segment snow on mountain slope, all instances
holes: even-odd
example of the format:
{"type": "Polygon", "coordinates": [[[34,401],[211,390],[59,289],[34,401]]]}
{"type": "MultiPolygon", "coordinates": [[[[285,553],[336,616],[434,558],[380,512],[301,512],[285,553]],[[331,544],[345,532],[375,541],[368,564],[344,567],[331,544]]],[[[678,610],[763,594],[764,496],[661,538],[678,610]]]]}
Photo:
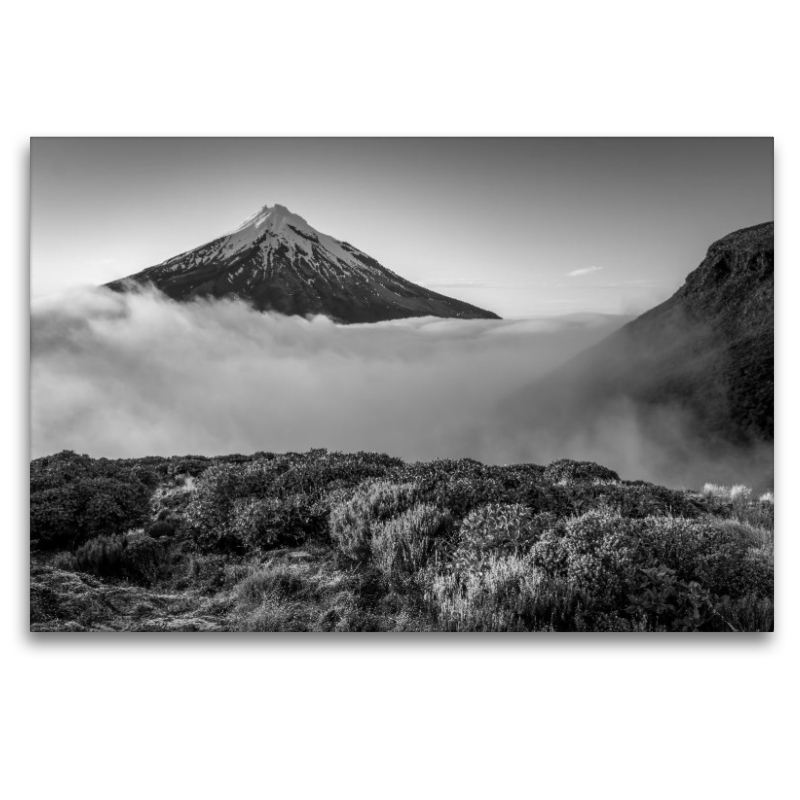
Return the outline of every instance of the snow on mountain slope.
{"type": "Polygon", "coordinates": [[[280,205],[263,207],[230,233],[107,286],[116,291],[125,291],[139,285],[152,285],[175,300],[184,301],[200,297],[234,297],[250,302],[258,309],[298,315],[322,314],[345,323],[368,322],[419,316],[470,318],[499,318],[495,314],[426,289],[406,280],[348,243],[317,231],[302,218],[280,205]]]}

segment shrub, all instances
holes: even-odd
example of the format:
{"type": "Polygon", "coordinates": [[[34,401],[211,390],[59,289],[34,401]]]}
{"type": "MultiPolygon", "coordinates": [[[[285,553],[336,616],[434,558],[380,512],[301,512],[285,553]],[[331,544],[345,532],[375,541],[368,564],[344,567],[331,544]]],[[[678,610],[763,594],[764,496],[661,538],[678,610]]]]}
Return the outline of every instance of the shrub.
{"type": "Polygon", "coordinates": [[[733,485],[730,490],[730,499],[735,503],[747,503],[752,495],[752,489],[744,485],[733,485]]]}
{"type": "Polygon", "coordinates": [[[151,517],[157,520],[163,520],[178,517],[182,517],[195,491],[195,480],[190,476],[180,476],[172,482],[158,486],[150,497],[150,511],[151,517]]]}
{"type": "Polygon", "coordinates": [[[714,613],[714,604],[710,593],[697,582],[682,583],[678,581],[676,571],[655,562],[639,568],[637,578],[628,595],[629,603],[625,610],[631,618],[641,620],[650,630],[694,631],[702,629],[709,621],[714,613]]]}
{"type": "Polygon", "coordinates": [[[563,630],[573,627],[577,605],[575,596],[564,583],[547,578],[533,568],[530,557],[489,555],[479,570],[471,569],[434,575],[427,586],[425,598],[441,629],[452,631],[510,631],[563,630]]]}
{"type": "Polygon", "coordinates": [[[534,515],[529,508],[520,504],[488,504],[471,512],[462,523],[459,530],[459,540],[455,558],[461,564],[477,564],[490,552],[499,555],[522,555],[528,552],[546,528],[555,523],[555,516],[546,513],[534,515]]]}
{"type": "Polygon", "coordinates": [[[378,454],[345,454],[316,450],[304,453],[108,460],[66,452],[31,462],[31,529],[33,550],[73,548],[47,557],[50,569],[79,569],[101,577],[151,583],[171,575],[172,566],[190,534],[198,552],[183,560],[175,588],[220,595],[220,606],[242,608],[233,625],[253,629],[388,630],[437,626],[450,630],[771,630],[773,622],[774,499],[771,493],[756,499],[747,487],[706,485],[702,493],[672,490],[640,481],[620,481],[616,473],[596,464],[561,459],[544,468],[536,465],[487,466],[469,459],[409,464],[378,454]],[[298,545],[312,538],[335,545],[332,557],[325,548],[311,548],[322,558],[313,574],[293,565],[260,568],[258,580],[249,561],[232,555],[298,545]],[[126,533],[133,527],[144,527],[147,535],[126,533]],[[237,593],[228,591],[248,577],[237,593]]]}
{"type": "Polygon", "coordinates": [[[567,574],[568,558],[567,552],[563,546],[563,539],[566,533],[566,521],[560,520],[551,527],[544,531],[531,550],[531,564],[543,574],[553,578],[565,579],[567,574]]]}
{"type": "Polygon", "coordinates": [[[397,577],[410,575],[423,568],[434,553],[441,542],[452,534],[453,524],[451,516],[431,505],[418,503],[400,515],[375,526],[371,542],[371,551],[376,564],[385,577],[397,577]]]}
{"type": "Polygon", "coordinates": [[[174,536],[176,532],[175,526],[172,522],[161,520],[150,525],[146,532],[152,539],[158,539],[164,537],[170,538],[174,536]]]}
{"type": "Polygon", "coordinates": [[[236,539],[244,543],[247,548],[267,549],[278,542],[281,532],[281,502],[275,498],[259,499],[250,497],[234,500],[231,515],[230,528],[236,539]]]}
{"type": "Polygon", "coordinates": [[[309,566],[302,564],[266,563],[259,570],[252,572],[239,583],[236,588],[236,594],[239,601],[247,605],[256,605],[262,602],[265,597],[272,596],[288,598],[295,598],[306,595],[313,590],[307,581],[309,566]]]}
{"type": "Polygon", "coordinates": [[[544,467],[531,464],[504,466],[487,466],[469,458],[456,461],[442,460],[408,465],[402,472],[402,479],[418,486],[420,500],[448,509],[455,520],[461,520],[473,510],[488,503],[523,504],[540,511],[552,511],[558,508],[568,509],[569,505],[560,487],[553,487],[543,481],[544,467]]]}
{"type": "Polygon", "coordinates": [[[771,492],[763,494],[757,499],[752,499],[752,491],[749,487],[742,485],[737,485],[730,487],[707,483],[703,486],[702,495],[709,503],[709,510],[716,515],[734,518],[740,521],[764,527],[774,528],[774,498],[771,492]]]}
{"type": "Polygon", "coordinates": [[[690,521],[677,518],[651,518],[643,521],[639,530],[640,550],[675,570],[680,580],[687,583],[695,581],[716,596],[738,596],[752,591],[762,593],[772,593],[771,553],[768,547],[760,550],[760,554],[750,553],[754,548],[752,529],[720,520],[709,519],[690,521]]]}
{"type": "Polygon", "coordinates": [[[186,509],[186,518],[201,551],[238,552],[253,546],[263,549],[280,544],[298,544],[309,538],[325,538],[333,493],[355,487],[367,477],[387,474],[397,460],[376,454],[330,454],[323,450],[302,454],[288,454],[255,459],[246,463],[218,463],[211,466],[197,480],[196,491],[186,509]]]}
{"type": "Polygon", "coordinates": [[[408,510],[417,498],[417,488],[412,484],[395,484],[383,481],[365,483],[356,491],[350,499],[334,507],[329,518],[330,534],[337,547],[339,555],[344,561],[354,564],[364,563],[370,558],[373,533],[380,524],[408,510]]]}
{"type": "Polygon", "coordinates": [[[159,483],[159,476],[157,471],[144,465],[134,465],[130,471],[131,478],[136,481],[151,489],[155,489],[159,483]]]}
{"type": "Polygon", "coordinates": [[[91,476],[95,469],[95,462],[87,455],[79,455],[72,451],[62,451],[54,455],[32,460],[30,466],[30,490],[32,495],[45,490],[57,488],[78,479],[91,476]]]}
{"type": "Polygon", "coordinates": [[[150,585],[166,575],[169,568],[169,558],[167,549],[160,543],[151,537],[143,535],[114,535],[110,536],[99,536],[81,545],[74,554],[74,569],[103,578],[125,579],[146,585],[150,585]]]}
{"type": "Polygon", "coordinates": [[[99,534],[114,535],[142,524],[147,520],[150,491],[144,484],[105,477],[79,477],[60,486],[32,493],[30,504],[31,538],[33,544],[46,549],[73,547],[99,534]]]}
{"type": "Polygon", "coordinates": [[[504,494],[503,487],[492,477],[480,478],[456,476],[452,476],[435,483],[426,490],[420,490],[420,496],[429,502],[441,508],[447,509],[456,520],[461,520],[476,508],[491,502],[499,502],[504,494]]]}
{"type": "Polygon", "coordinates": [[[766,632],[774,630],[774,603],[772,597],[765,597],[754,594],[749,594],[739,598],[723,597],[717,602],[713,611],[715,618],[721,622],[720,629],[738,632],[746,631],[753,632],[766,632]]]}
{"type": "Polygon", "coordinates": [[[265,497],[274,478],[274,470],[270,461],[250,463],[245,466],[226,464],[218,464],[208,467],[196,481],[195,489],[186,507],[185,516],[189,530],[193,533],[195,542],[201,551],[240,552],[245,547],[231,527],[232,517],[236,517],[234,504],[239,500],[253,495],[265,497]]]}
{"type": "Polygon", "coordinates": [[[774,518],[775,510],[772,495],[768,495],[770,499],[764,501],[763,496],[756,501],[748,502],[742,504],[734,505],[733,512],[733,517],[741,522],[772,530],[774,529],[774,518]]]}
{"type": "Polygon", "coordinates": [[[729,489],[724,486],[708,482],[703,485],[702,494],[707,497],[722,499],[729,499],[729,489]]]}
{"type": "Polygon", "coordinates": [[[763,597],[772,597],[772,550],[769,532],[729,520],[700,519],[692,520],[657,515],[643,519],[627,519],[608,509],[596,509],[548,529],[532,548],[531,561],[534,568],[552,579],[563,579],[581,601],[587,620],[592,621],[604,614],[626,617],[632,625],[652,629],[685,630],[702,628],[717,629],[715,606],[725,597],[739,598],[751,594],[763,597]]]}
{"type": "Polygon", "coordinates": [[[633,481],[607,486],[596,490],[599,504],[613,507],[622,517],[637,518],[659,515],[690,517],[697,517],[706,512],[705,508],[685,492],[671,489],[642,481],[633,481]]]}
{"type": "Polygon", "coordinates": [[[247,631],[305,631],[310,629],[310,622],[315,608],[314,601],[318,601],[312,576],[313,568],[305,564],[289,564],[268,562],[244,578],[236,587],[237,620],[235,629],[247,631]]]}
{"type": "Polygon", "coordinates": [[[580,462],[569,459],[560,459],[549,464],[543,474],[543,478],[546,482],[567,484],[579,482],[608,481],[619,481],[619,475],[612,470],[592,462],[580,462]]]}
{"type": "Polygon", "coordinates": [[[327,532],[327,518],[330,508],[326,498],[316,501],[303,493],[283,497],[241,498],[234,501],[229,523],[230,533],[248,550],[266,551],[277,546],[296,546],[312,538],[323,538],[327,532]]]}
{"type": "Polygon", "coordinates": [[[170,459],[167,468],[167,475],[172,478],[182,475],[189,475],[195,479],[199,476],[213,464],[212,460],[204,456],[185,456],[183,457],[174,457],[170,459]]]}
{"type": "Polygon", "coordinates": [[[606,611],[613,611],[619,607],[635,576],[636,560],[632,530],[634,523],[607,509],[597,509],[568,521],[560,543],[566,558],[566,578],[570,585],[578,591],[591,608],[606,611]]]}

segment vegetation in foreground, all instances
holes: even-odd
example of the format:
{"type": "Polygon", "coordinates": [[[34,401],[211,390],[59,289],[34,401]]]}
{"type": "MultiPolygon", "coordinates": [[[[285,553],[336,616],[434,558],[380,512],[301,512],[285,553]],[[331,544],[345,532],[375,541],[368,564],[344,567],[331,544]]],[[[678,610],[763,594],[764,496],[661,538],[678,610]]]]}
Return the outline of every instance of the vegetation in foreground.
{"type": "Polygon", "coordinates": [[[544,467],[530,464],[494,467],[470,460],[411,463],[376,453],[345,454],[316,450],[307,453],[99,460],[68,451],[31,461],[31,631],[773,631],[774,504],[771,493],[755,499],[748,488],[706,485],[702,491],[677,491],[639,481],[622,481],[614,471],[592,463],[561,460],[544,467]]]}

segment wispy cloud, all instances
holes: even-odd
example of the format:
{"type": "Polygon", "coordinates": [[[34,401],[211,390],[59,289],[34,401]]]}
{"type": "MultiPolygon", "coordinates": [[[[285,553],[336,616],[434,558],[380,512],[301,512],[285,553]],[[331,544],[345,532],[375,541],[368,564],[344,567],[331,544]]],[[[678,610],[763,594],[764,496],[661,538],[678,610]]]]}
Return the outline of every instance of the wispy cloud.
{"type": "Polygon", "coordinates": [[[567,276],[573,278],[582,276],[596,272],[601,270],[603,268],[599,266],[591,266],[589,267],[577,269],[567,273],[567,276]]]}

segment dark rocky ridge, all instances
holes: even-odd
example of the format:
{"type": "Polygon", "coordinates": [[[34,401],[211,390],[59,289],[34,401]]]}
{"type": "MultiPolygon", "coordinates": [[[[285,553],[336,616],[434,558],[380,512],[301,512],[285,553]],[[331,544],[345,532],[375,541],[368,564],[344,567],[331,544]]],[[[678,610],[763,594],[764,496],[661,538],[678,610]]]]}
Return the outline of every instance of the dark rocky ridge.
{"type": "Polygon", "coordinates": [[[774,437],[774,269],[773,222],[768,222],[731,233],[711,245],[704,259],[671,298],[632,321],[561,368],[510,399],[507,408],[515,423],[534,433],[546,419],[549,434],[567,440],[583,429],[595,437],[612,410],[621,408],[637,416],[641,428],[658,447],[688,464],[691,459],[726,458],[731,452],[771,443],[774,437]]]}
{"type": "Polygon", "coordinates": [[[200,297],[242,299],[260,310],[305,316],[321,314],[343,323],[364,323],[418,316],[499,319],[496,314],[429,290],[404,279],[352,245],[316,231],[305,220],[281,206],[263,208],[234,232],[107,286],[118,292],[144,285],[152,285],[174,300],[187,301],[200,297]]]}

